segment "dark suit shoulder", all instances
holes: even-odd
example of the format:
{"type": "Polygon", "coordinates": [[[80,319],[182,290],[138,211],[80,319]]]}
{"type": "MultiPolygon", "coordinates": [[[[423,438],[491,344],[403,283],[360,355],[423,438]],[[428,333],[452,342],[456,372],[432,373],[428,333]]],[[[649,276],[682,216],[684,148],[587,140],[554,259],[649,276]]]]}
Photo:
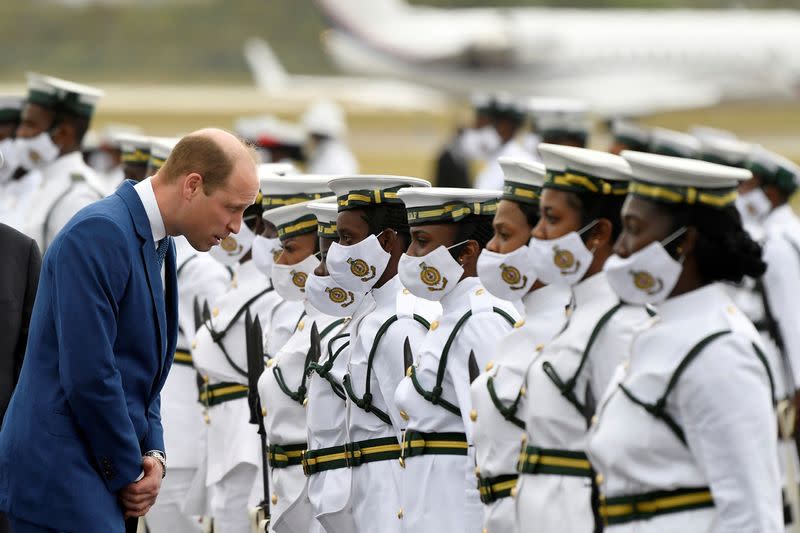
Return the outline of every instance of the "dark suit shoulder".
{"type": "Polygon", "coordinates": [[[21,253],[30,249],[31,245],[35,245],[35,241],[31,238],[17,230],[7,225],[0,223],[0,247],[7,252],[16,253],[21,253]]]}

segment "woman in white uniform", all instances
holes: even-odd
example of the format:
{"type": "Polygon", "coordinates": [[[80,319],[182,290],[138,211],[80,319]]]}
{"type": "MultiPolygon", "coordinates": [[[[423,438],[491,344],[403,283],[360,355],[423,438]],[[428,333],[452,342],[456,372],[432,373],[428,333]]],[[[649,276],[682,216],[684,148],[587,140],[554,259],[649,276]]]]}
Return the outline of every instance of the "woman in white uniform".
{"type": "Polygon", "coordinates": [[[585,454],[585,437],[596,399],[600,397],[616,364],[618,349],[607,344],[631,336],[631,322],[643,318],[644,312],[636,307],[630,321],[601,270],[620,228],[619,211],[627,191],[628,165],[620,156],[576,147],[541,144],[539,148],[547,170],[540,203],[541,217],[532,234],[531,246],[534,268],[540,280],[546,283],[572,286],[572,296],[565,327],[551,342],[537,346],[523,384],[526,392],[519,400],[518,416],[525,424],[518,467],[520,474],[516,498],[516,517],[520,531],[550,531],[586,533],[596,529],[591,468],[585,454]]]}
{"type": "MultiPolygon", "coordinates": [[[[302,453],[307,449],[306,405],[307,401],[307,368],[313,356],[311,332],[316,326],[317,334],[313,342],[323,343],[342,328],[346,318],[324,315],[305,299],[305,286],[308,278],[320,263],[317,257],[319,252],[318,225],[314,214],[309,207],[310,201],[270,210],[263,217],[276,226],[283,250],[272,268],[272,280],[276,291],[284,300],[304,302],[305,315],[292,336],[268,362],[266,369],[259,379],[258,387],[269,445],[268,465],[272,530],[276,532],[307,532],[315,521],[306,494],[306,479],[301,466],[302,453]]],[[[331,198],[329,204],[335,208],[335,200],[331,198]]],[[[324,221],[319,227],[326,228],[324,221]]]]}
{"type": "Polygon", "coordinates": [[[698,161],[623,151],[635,175],[623,210],[624,230],[607,265],[608,279],[623,300],[658,303],[658,317],[637,335],[599,405],[598,414],[589,434],[588,453],[597,472],[602,515],[610,532],[679,532],[783,531],[780,478],[777,461],[777,433],[770,374],[756,329],[725,293],[718,281],[738,281],[745,275],[757,278],[766,271],[760,249],[743,229],[734,205],[737,183],[750,178],[750,171],[698,161]]]}
{"type": "Polygon", "coordinates": [[[537,280],[531,261],[528,244],[532,230],[539,218],[539,199],[545,174],[544,165],[501,157],[500,162],[505,178],[503,194],[493,221],[494,235],[480,255],[477,268],[481,283],[495,296],[515,303],[524,315],[519,327],[502,340],[495,356],[493,367],[475,379],[471,386],[473,431],[477,466],[476,472],[481,499],[484,504],[484,531],[488,533],[511,533],[517,531],[514,513],[514,500],[509,496],[517,480],[516,468],[519,455],[519,435],[524,426],[517,413],[522,383],[528,366],[535,353],[534,347],[550,340],[563,326],[570,297],[569,288],[559,285],[544,285],[537,280]]]}
{"type": "Polygon", "coordinates": [[[407,353],[408,374],[397,387],[395,402],[401,417],[407,421],[401,452],[402,480],[402,506],[398,512],[403,531],[418,533],[447,531],[478,532],[482,526],[482,510],[474,475],[474,452],[472,436],[470,380],[494,355],[499,341],[520,319],[513,304],[494,297],[482,286],[477,274],[477,258],[492,235],[491,221],[501,192],[469,189],[431,188],[400,189],[398,194],[406,206],[412,239],[408,251],[400,260],[399,274],[404,286],[414,295],[431,300],[440,300],[442,307],[441,319],[433,322],[416,354],[407,353]]]}

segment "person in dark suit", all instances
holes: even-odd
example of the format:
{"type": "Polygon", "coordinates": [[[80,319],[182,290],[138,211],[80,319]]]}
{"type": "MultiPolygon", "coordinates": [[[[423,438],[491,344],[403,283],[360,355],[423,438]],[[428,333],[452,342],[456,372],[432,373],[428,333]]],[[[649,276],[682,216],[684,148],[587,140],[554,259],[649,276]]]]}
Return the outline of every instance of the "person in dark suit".
{"type": "MultiPolygon", "coordinates": [[[[17,382],[27,343],[29,324],[38,283],[41,258],[38,248],[34,240],[6,225],[0,223],[0,249],[4,250],[5,258],[0,264],[0,323],[4,324],[5,334],[0,337],[0,405],[0,424],[3,420],[12,393],[17,382]]],[[[0,533],[10,532],[10,527],[4,515],[0,512],[0,533]]]]}
{"type": "Polygon", "coordinates": [[[135,526],[134,517],[143,516],[155,502],[167,464],[160,415],[160,392],[171,366],[177,336],[177,304],[175,250],[170,235],[184,235],[195,249],[206,251],[240,228],[244,209],[253,203],[259,187],[252,151],[231,134],[210,128],[187,135],[176,145],[165,165],[153,176],[135,185],[126,181],[114,194],[79,211],[54,239],[46,252],[29,332],[28,345],[19,380],[0,433],[0,509],[8,514],[14,533],[65,531],[88,533],[120,533],[135,526]]]}

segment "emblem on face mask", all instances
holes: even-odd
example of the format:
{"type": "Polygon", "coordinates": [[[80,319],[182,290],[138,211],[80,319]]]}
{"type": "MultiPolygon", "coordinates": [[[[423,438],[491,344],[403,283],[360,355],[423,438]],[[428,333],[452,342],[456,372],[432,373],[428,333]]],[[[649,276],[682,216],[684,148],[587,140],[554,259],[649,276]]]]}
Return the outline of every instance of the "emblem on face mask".
{"type": "Polygon", "coordinates": [[[344,308],[350,305],[354,302],[354,294],[350,291],[346,291],[343,289],[338,287],[332,288],[329,287],[324,290],[328,295],[330,300],[344,308]]]}
{"type": "Polygon", "coordinates": [[[504,264],[500,264],[501,271],[501,278],[505,283],[509,285],[512,290],[518,290],[524,288],[527,284],[528,279],[527,276],[521,276],[519,270],[515,267],[504,264]]]}
{"type": "Polygon", "coordinates": [[[746,210],[749,215],[754,217],[758,216],[759,213],[757,207],[752,203],[748,203],[744,206],[746,210]]]}
{"type": "Polygon", "coordinates": [[[554,245],[553,251],[554,251],[553,261],[556,267],[560,270],[562,275],[574,274],[580,267],[580,261],[576,261],[572,252],[565,249],[561,249],[554,245]]]}
{"type": "Polygon", "coordinates": [[[31,161],[35,164],[39,162],[42,158],[39,152],[35,150],[29,150],[29,157],[31,161]]]}
{"type": "Polygon", "coordinates": [[[374,278],[376,274],[376,270],[374,266],[369,266],[364,260],[348,258],[347,262],[350,266],[350,270],[353,275],[359,278],[363,282],[367,282],[374,278]]]}
{"type": "Polygon", "coordinates": [[[420,275],[420,279],[427,287],[429,291],[439,291],[444,290],[448,282],[447,278],[443,278],[436,267],[428,266],[424,263],[420,263],[421,270],[420,275]]]}
{"type": "Polygon", "coordinates": [[[220,246],[222,249],[230,255],[234,255],[240,252],[242,247],[237,242],[235,238],[228,236],[221,241],[220,246]]]}
{"type": "Polygon", "coordinates": [[[653,295],[659,292],[663,289],[663,282],[660,278],[656,278],[648,272],[644,271],[630,271],[633,281],[635,287],[649,295],[653,295]]]}
{"type": "Polygon", "coordinates": [[[304,292],[304,288],[307,280],[307,274],[304,272],[298,272],[293,270],[290,272],[292,276],[292,283],[299,288],[304,292]]]}
{"type": "Polygon", "coordinates": [[[271,252],[273,259],[274,262],[277,262],[279,258],[282,253],[282,248],[278,247],[279,248],[274,248],[271,252]]]}

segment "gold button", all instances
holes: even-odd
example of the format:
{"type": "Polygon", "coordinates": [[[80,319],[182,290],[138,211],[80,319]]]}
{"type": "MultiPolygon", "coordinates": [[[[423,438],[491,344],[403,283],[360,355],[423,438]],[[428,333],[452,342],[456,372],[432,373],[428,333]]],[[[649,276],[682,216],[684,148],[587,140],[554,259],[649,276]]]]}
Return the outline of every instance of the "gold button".
{"type": "Polygon", "coordinates": [[[300,332],[301,331],[304,329],[304,321],[300,321],[297,326],[297,328],[300,332]]]}
{"type": "Polygon", "coordinates": [[[523,433],[521,437],[521,440],[524,445],[527,442],[528,438],[526,433],[523,433]]]}
{"type": "Polygon", "coordinates": [[[479,467],[476,467],[474,471],[476,477],[480,477],[480,474],[481,472],[479,467]]]}
{"type": "Polygon", "coordinates": [[[536,345],[535,349],[537,352],[541,352],[543,350],[544,346],[544,344],[540,344],[536,345]]]}
{"type": "Polygon", "coordinates": [[[597,485],[601,485],[602,484],[604,480],[604,476],[600,473],[598,473],[595,478],[596,483],[597,485]]]}
{"type": "Polygon", "coordinates": [[[273,366],[275,364],[275,360],[271,358],[272,359],[268,359],[266,367],[267,366],[268,368],[273,366]]]}
{"type": "Polygon", "coordinates": [[[484,294],[485,290],[484,288],[480,288],[475,291],[475,295],[480,295],[484,294]]]}
{"type": "Polygon", "coordinates": [[[514,328],[520,328],[525,324],[525,320],[523,319],[518,321],[514,324],[514,328]]]}
{"type": "Polygon", "coordinates": [[[278,498],[277,494],[273,493],[272,498],[271,496],[271,501],[273,505],[277,504],[278,500],[278,498]]]}
{"type": "Polygon", "coordinates": [[[403,288],[402,290],[402,294],[406,295],[410,294],[410,292],[407,288],[403,288]]]}
{"type": "Polygon", "coordinates": [[[593,425],[597,424],[597,423],[599,419],[597,415],[593,415],[591,418],[591,424],[593,425]]]}
{"type": "Polygon", "coordinates": [[[486,528],[485,527],[482,531],[482,533],[489,533],[489,530],[486,528]]]}
{"type": "Polygon", "coordinates": [[[527,392],[527,391],[526,387],[522,386],[520,389],[520,396],[525,397],[527,392]]]}
{"type": "Polygon", "coordinates": [[[432,331],[437,329],[439,325],[439,321],[438,320],[434,320],[430,325],[430,330],[432,331]]]}
{"type": "Polygon", "coordinates": [[[490,360],[486,365],[485,367],[485,371],[487,371],[487,372],[492,369],[494,365],[493,363],[494,362],[490,360]]]}
{"type": "Polygon", "coordinates": [[[261,411],[262,417],[266,417],[267,413],[267,409],[266,408],[262,408],[261,411]]]}
{"type": "Polygon", "coordinates": [[[303,402],[303,406],[306,407],[308,403],[308,397],[307,397],[305,398],[304,398],[303,402]]]}
{"type": "Polygon", "coordinates": [[[472,409],[470,412],[470,417],[471,421],[475,422],[477,419],[477,413],[475,409],[472,409]]]}
{"type": "Polygon", "coordinates": [[[413,366],[409,366],[406,371],[406,375],[407,377],[411,377],[413,370],[413,366]]]}
{"type": "Polygon", "coordinates": [[[515,486],[516,487],[512,487],[510,491],[510,495],[512,498],[516,498],[517,494],[517,487],[515,486]]]}
{"type": "Polygon", "coordinates": [[[210,424],[210,418],[206,411],[205,413],[204,411],[203,415],[204,421],[207,425],[210,424]]]}
{"type": "Polygon", "coordinates": [[[209,381],[209,376],[207,375],[203,375],[202,378],[204,383],[208,383],[209,381]]]}
{"type": "Polygon", "coordinates": [[[727,312],[730,314],[735,314],[736,312],[736,307],[733,305],[729,305],[727,308],[727,312]]]}
{"type": "Polygon", "coordinates": [[[407,421],[409,420],[409,416],[406,411],[402,410],[399,411],[400,416],[403,420],[407,421]]]}
{"type": "Polygon", "coordinates": [[[398,519],[402,519],[404,515],[403,510],[401,507],[397,514],[398,519]]]}
{"type": "Polygon", "coordinates": [[[196,349],[197,347],[197,339],[193,340],[191,345],[192,349],[196,349]]]}
{"type": "Polygon", "coordinates": [[[217,317],[219,314],[219,309],[218,307],[214,307],[212,311],[212,313],[213,317],[217,317]]]}

